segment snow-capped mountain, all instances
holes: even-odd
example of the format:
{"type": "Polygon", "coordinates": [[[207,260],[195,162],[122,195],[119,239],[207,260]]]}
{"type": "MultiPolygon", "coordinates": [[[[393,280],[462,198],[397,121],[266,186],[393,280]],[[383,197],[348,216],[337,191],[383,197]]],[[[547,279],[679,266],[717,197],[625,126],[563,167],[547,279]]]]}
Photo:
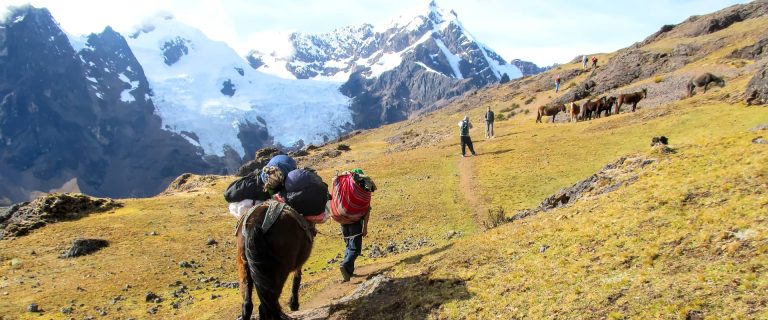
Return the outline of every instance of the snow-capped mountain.
{"type": "Polygon", "coordinates": [[[351,73],[362,68],[370,69],[364,73],[369,78],[375,77],[400,65],[403,60],[403,55],[416,50],[418,46],[431,42],[435,43],[440,51],[436,52],[425,61],[418,61],[426,68],[456,79],[470,78],[480,76],[498,80],[506,72],[512,79],[523,75],[518,68],[508,63],[489,47],[478,41],[466,30],[453,10],[447,12],[432,1],[426,11],[421,14],[400,16],[382,28],[376,28],[369,24],[343,27],[328,33],[316,34],[297,32],[287,35],[294,50],[293,54],[287,57],[278,57],[271,53],[263,53],[255,50],[250,52],[247,57],[252,67],[258,70],[283,76],[288,72],[297,79],[334,79],[346,81],[351,73]]]}
{"type": "Polygon", "coordinates": [[[311,80],[289,80],[249,68],[247,61],[226,44],[209,39],[203,33],[168,16],[158,16],[130,36],[128,43],[144,69],[154,94],[153,101],[166,129],[185,135],[191,143],[201,146],[207,154],[221,155],[230,148],[242,156],[252,156],[257,148],[273,144],[292,146],[308,143],[320,143],[338,136],[341,131],[349,129],[352,122],[349,99],[339,92],[337,82],[311,80]]]}
{"type": "Polygon", "coordinates": [[[413,112],[429,106],[437,100],[460,94],[467,90],[498,82],[505,73],[512,79],[523,76],[520,69],[504,60],[500,55],[475,38],[461,23],[456,12],[443,10],[433,0],[422,14],[401,16],[381,28],[366,24],[355,27],[344,27],[325,34],[291,33],[288,38],[294,50],[289,57],[279,57],[274,54],[251,51],[246,57],[252,68],[279,76],[300,79],[334,79],[348,82],[341,88],[352,100],[356,127],[372,127],[405,119],[413,112]],[[435,79],[437,75],[448,79],[435,79]],[[413,80],[427,77],[419,82],[413,80]]]}

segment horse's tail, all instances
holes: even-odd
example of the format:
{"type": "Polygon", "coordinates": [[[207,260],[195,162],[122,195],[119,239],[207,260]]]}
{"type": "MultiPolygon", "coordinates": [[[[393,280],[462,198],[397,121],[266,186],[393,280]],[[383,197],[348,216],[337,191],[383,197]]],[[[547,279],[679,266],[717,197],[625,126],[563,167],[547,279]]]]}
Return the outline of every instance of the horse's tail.
{"type": "Polygon", "coordinates": [[[259,225],[255,225],[247,230],[245,254],[246,252],[247,267],[252,279],[260,301],[261,305],[268,314],[267,318],[277,317],[280,319],[289,319],[282,311],[279,301],[279,291],[275,279],[271,278],[277,273],[277,267],[273,261],[264,231],[259,225]]]}

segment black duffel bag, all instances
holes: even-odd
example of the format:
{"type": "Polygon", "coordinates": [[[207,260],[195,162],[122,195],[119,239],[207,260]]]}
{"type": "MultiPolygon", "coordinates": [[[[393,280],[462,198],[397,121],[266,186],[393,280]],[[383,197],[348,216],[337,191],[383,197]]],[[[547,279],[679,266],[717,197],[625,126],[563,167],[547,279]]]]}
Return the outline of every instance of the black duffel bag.
{"type": "Polygon", "coordinates": [[[265,201],[269,199],[270,195],[264,191],[264,185],[263,183],[257,174],[249,174],[232,182],[227,188],[224,193],[224,198],[228,203],[239,202],[248,199],[252,200],[265,201]]]}

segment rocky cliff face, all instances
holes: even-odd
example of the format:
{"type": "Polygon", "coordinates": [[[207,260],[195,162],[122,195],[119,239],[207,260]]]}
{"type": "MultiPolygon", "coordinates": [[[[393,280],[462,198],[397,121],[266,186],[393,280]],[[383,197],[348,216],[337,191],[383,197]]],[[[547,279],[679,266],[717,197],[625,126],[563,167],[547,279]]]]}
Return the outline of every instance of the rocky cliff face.
{"type": "Polygon", "coordinates": [[[124,38],[109,28],[100,34],[90,34],[84,47],[78,54],[47,10],[28,7],[14,8],[12,14],[0,26],[0,138],[4,147],[0,149],[0,196],[15,202],[28,199],[40,191],[45,192],[73,182],[80,191],[97,196],[123,197],[152,195],[161,191],[170,180],[186,171],[209,172],[215,168],[202,160],[203,152],[179,135],[161,130],[159,118],[153,114],[154,108],[148,83],[141,66],[133,55],[124,38]]]}

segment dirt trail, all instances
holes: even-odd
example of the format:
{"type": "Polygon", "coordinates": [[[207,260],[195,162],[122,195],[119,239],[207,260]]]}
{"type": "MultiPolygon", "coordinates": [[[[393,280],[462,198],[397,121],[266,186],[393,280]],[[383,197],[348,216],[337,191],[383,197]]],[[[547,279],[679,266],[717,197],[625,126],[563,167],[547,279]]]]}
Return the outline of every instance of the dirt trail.
{"type": "Polygon", "coordinates": [[[467,201],[470,208],[473,211],[476,224],[482,230],[486,229],[484,224],[487,214],[487,210],[484,204],[484,202],[479,195],[475,193],[477,186],[474,182],[478,180],[474,172],[474,163],[475,157],[462,157],[459,161],[459,179],[460,177],[459,187],[461,192],[467,201]]]}

